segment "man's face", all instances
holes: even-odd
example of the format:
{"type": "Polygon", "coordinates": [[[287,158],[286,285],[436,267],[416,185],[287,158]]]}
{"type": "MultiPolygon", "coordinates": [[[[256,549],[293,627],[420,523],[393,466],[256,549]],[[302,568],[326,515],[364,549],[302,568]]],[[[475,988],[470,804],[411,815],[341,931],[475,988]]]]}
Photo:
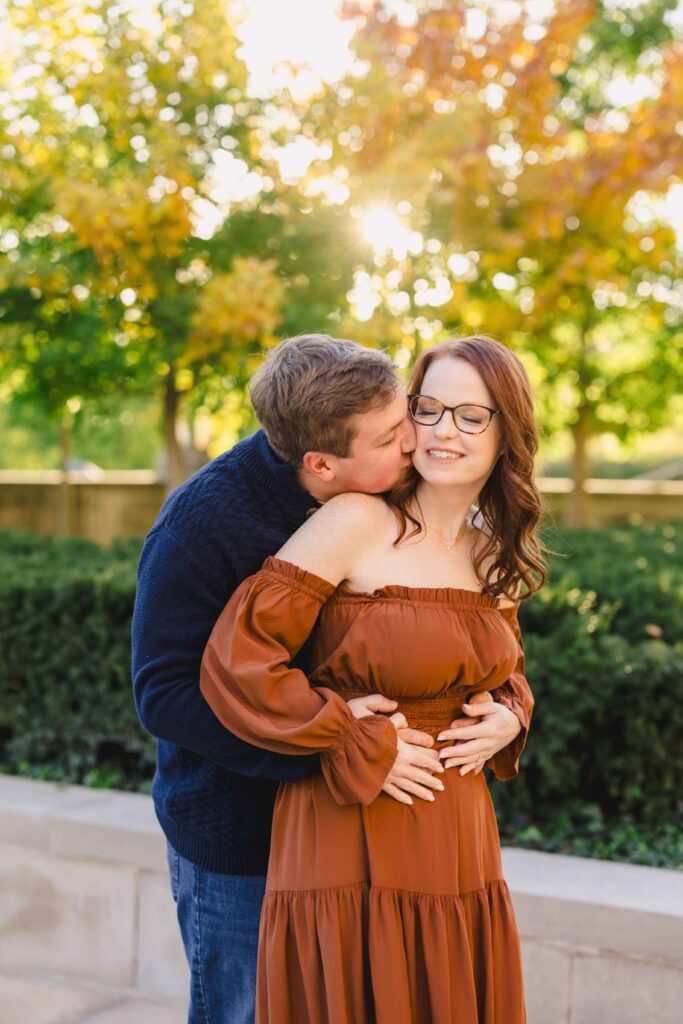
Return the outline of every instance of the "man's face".
{"type": "Polygon", "coordinates": [[[415,429],[407,413],[407,398],[404,389],[397,386],[395,398],[383,408],[357,414],[350,418],[355,434],[348,457],[327,457],[334,472],[333,493],[353,492],[380,493],[391,489],[411,465],[410,454],[415,446],[415,429]]]}

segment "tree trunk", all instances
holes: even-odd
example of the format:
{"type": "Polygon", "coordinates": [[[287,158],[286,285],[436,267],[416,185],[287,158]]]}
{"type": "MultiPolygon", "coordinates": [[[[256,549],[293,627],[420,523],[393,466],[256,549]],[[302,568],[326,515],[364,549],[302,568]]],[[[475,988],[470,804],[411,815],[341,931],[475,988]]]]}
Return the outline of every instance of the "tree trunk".
{"type": "Polygon", "coordinates": [[[71,416],[66,412],[60,424],[59,439],[61,482],[57,489],[55,516],[55,529],[58,536],[70,536],[73,531],[70,485],[68,479],[69,463],[71,452],[71,416]]]}
{"type": "Polygon", "coordinates": [[[590,407],[583,401],[578,410],[578,417],[572,429],[574,448],[572,469],[573,489],[568,498],[565,524],[570,527],[579,527],[584,528],[590,525],[590,498],[585,489],[585,483],[589,476],[588,443],[590,435],[590,407]]]}
{"type": "Polygon", "coordinates": [[[186,476],[182,453],[177,434],[177,420],[180,395],[175,386],[173,369],[171,369],[166,380],[164,399],[164,428],[166,463],[166,488],[168,494],[185,481],[186,476]]]}
{"type": "Polygon", "coordinates": [[[423,347],[419,333],[416,329],[413,335],[414,345],[409,364],[410,371],[412,372],[412,368],[421,354],[423,347]]]}

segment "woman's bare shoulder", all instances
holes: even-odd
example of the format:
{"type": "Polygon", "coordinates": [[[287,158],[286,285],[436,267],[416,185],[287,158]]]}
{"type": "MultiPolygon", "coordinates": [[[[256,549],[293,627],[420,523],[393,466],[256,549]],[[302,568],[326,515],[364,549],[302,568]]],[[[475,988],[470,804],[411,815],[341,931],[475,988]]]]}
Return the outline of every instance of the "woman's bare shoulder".
{"type": "Polygon", "coordinates": [[[326,501],[311,519],[318,518],[319,528],[327,528],[338,521],[341,528],[347,532],[352,530],[355,526],[361,525],[368,527],[375,525],[379,526],[393,516],[384,498],[379,495],[356,492],[345,492],[326,501]]]}
{"type": "Polygon", "coordinates": [[[376,542],[394,518],[382,496],[348,492],[335,496],[324,503],[285,544],[277,553],[278,557],[316,574],[336,585],[347,577],[359,558],[376,542]]]}

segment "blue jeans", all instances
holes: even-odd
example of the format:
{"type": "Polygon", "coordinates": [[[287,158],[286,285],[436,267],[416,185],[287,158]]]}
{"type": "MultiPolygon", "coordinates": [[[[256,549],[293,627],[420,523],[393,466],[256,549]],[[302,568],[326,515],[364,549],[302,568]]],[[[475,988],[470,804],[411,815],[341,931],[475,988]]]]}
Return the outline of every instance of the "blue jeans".
{"type": "Polygon", "coordinates": [[[168,857],[172,894],[177,906],[177,913],[191,977],[188,1024],[253,1024],[255,1008],[256,966],[261,906],[265,888],[265,878],[261,876],[239,876],[219,874],[200,868],[181,856],[168,844],[168,857]]]}

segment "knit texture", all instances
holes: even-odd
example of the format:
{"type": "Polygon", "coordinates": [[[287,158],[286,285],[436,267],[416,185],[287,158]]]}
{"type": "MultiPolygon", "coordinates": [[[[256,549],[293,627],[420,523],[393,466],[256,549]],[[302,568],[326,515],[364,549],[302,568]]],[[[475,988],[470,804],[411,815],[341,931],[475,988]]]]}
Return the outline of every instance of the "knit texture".
{"type": "Polygon", "coordinates": [[[299,487],[294,470],[275,456],[262,430],[205,466],[167,499],[143,547],[139,564],[132,637],[134,694],[138,715],[145,729],[157,738],[157,765],[152,791],[156,813],[166,837],[180,854],[202,868],[228,874],[266,874],[272,814],[278,781],[296,781],[320,772],[319,756],[283,756],[252,747],[231,734],[219,723],[198,689],[202,654],[217,618],[236,587],[259,568],[266,557],[274,554],[303,522],[317,502],[299,487]]]}

